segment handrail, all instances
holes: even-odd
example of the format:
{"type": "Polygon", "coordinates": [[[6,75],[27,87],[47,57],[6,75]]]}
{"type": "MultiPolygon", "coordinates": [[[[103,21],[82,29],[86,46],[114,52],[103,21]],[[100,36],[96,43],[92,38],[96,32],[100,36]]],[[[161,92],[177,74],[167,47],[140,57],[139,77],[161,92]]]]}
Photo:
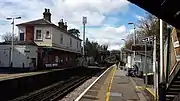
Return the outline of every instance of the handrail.
{"type": "Polygon", "coordinates": [[[169,75],[169,78],[167,88],[171,82],[172,82],[174,77],[176,76],[180,69],[180,61],[176,63],[174,68],[171,73],[171,75],[169,75]]]}
{"type": "MultiPolygon", "coordinates": [[[[171,40],[173,47],[172,45],[173,49],[171,50],[175,52],[175,58],[176,60],[174,62],[176,63],[174,63],[169,67],[174,67],[170,70],[170,73],[165,75],[167,75],[166,82],[167,80],[167,89],[168,87],[171,83],[174,77],[176,77],[177,74],[180,70],[180,64],[179,66],[180,62],[180,61],[177,60],[177,55],[179,54],[179,51],[175,49],[177,48],[180,48],[180,46],[176,47],[174,44],[177,40],[179,43],[179,39],[177,35],[176,29],[174,28],[171,33],[171,40]]],[[[170,39],[168,40],[169,41],[168,43],[170,46],[170,39]]],[[[167,70],[166,73],[168,73],[167,70]]],[[[169,62],[168,60],[167,62],[169,62]]],[[[168,67],[170,66],[166,66],[168,67]]],[[[170,35],[169,37],[170,38],[170,35]]]]}
{"type": "Polygon", "coordinates": [[[173,101],[180,101],[180,93],[178,93],[178,94],[174,99],[173,101]]]}

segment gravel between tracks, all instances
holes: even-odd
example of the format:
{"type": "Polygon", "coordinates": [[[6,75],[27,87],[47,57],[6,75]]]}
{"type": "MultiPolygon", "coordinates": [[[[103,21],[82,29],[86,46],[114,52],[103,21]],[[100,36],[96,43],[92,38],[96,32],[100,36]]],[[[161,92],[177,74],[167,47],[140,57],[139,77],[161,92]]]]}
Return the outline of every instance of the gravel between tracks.
{"type": "Polygon", "coordinates": [[[103,74],[102,73],[98,73],[100,74],[97,74],[97,76],[95,76],[85,82],[74,90],[70,93],[65,96],[65,97],[58,101],[74,101],[85,89],[89,86],[97,79],[99,75],[103,74]]]}

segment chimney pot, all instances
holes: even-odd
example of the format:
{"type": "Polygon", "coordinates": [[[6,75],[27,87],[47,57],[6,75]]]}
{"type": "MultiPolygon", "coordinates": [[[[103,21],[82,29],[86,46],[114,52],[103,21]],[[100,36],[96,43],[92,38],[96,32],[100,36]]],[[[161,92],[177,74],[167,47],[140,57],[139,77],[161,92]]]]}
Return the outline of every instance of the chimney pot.
{"type": "Polygon", "coordinates": [[[64,30],[67,31],[67,22],[65,22],[64,26],[64,30]]]}
{"type": "Polygon", "coordinates": [[[59,26],[62,30],[64,27],[64,23],[62,18],[58,23],[59,26]]]}
{"type": "Polygon", "coordinates": [[[60,22],[63,22],[63,19],[61,19],[60,22]]]}
{"type": "Polygon", "coordinates": [[[47,12],[47,9],[45,7],[45,12],[47,12]]]}
{"type": "Polygon", "coordinates": [[[45,8],[45,12],[43,13],[44,19],[49,20],[47,21],[51,22],[51,16],[50,9],[45,8]]]}

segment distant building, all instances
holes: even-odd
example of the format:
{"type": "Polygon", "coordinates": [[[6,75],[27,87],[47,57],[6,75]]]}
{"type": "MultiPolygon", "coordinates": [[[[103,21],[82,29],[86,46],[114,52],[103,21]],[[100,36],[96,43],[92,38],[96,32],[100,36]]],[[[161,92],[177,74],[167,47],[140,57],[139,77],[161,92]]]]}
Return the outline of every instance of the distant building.
{"type": "Polygon", "coordinates": [[[134,61],[133,56],[134,58],[134,54],[132,50],[124,49],[123,50],[123,54],[124,52],[123,59],[123,60],[126,64],[127,68],[133,68],[134,63],[139,67],[139,70],[144,72],[145,74],[145,68],[147,68],[148,73],[152,73],[153,72],[153,68],[152,61],[153,57],[149,55],[147,55],[147,61],[145,64],[145,54],[143,53],[136,52],[135,61],[134,61]]]}
{"type": "Polygon", "coordinates": [[[44,13],[43,14],[43,18],[23,23],[17,24],[17,26],[19,29],[19,41],[23,42],[23,41],[27,42],[31,42],[36,44],[38,49],[37,54],[37,59],[36,57],[37,63],[37,67],[40,68],[56,66],[57,67],[70,67],[75,65],[76,63],[76,57],[81,56],[82,52],[81,51],[81,39],[67,32],[67,22],[63,22],[63,20],[62,18],[60,22],[58,22],[58,26],[52,23],[51,20],[51,14],[49,9],[45,9],[44,13]]]}

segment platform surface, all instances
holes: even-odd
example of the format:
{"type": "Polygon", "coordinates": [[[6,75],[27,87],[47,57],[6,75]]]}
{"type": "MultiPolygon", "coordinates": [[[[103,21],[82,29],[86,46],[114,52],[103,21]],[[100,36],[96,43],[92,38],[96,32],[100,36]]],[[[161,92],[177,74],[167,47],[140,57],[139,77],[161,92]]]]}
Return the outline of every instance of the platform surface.
{"type": "Polygon", "coordinates": [[[126,74],[123,70],[117,69],[114,76],[112,84],[111,91],[110,89],[109,101],[140,101],[135,88],[132,83],[130,79],[130,78],[125,75],[126,74]]]}
{"type": "Polygon", "coordinates": [[[77,101],[147,101],[147,100],[143,94],[141,90],[136,88],[137,84],[136,83],[133,79],[132,77],[127,77],[126,75],[126,71],[118,69],[117,69],[116,65],[113,65],[111,69],[106,73],[87,91],[80,100],[77,101]]]}

